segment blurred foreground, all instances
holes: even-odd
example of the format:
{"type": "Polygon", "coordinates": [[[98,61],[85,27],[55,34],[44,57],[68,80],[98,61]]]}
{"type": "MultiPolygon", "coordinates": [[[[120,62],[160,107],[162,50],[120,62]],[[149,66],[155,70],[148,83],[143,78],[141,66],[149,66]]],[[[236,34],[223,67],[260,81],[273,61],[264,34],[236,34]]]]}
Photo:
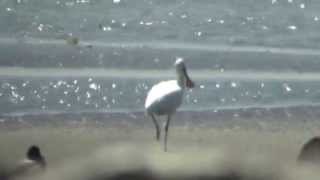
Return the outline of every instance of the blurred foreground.
{"type": "Polygon", "coordinates": [[[163,145],[155,142],[153,127],[151,121],[140,116],[130,117],[141,123],[130,123],[130,118],[120,120],[126,116],[106,116],[106,121],[99,121],[93,118],[78,120],[71,120],[71,116],[52,116],[56,121],[45,121],[38,119],[24,121],[23,117],[8,121],[2,121],[0,135],[0,156],[3,173],[9,172],[24,155],[28,147],[32,144],[36,144],[40,146],[42,152],[46,157],[48,165],[45,173],[26,175],[17,178],[28,179],[48,179],[52,180],[61,179],[157,179],[199,179],[232,180],[244,179],[265,180],[282,179],[286,180],[305,179],[318,179],[319,175],[317,168],[306,165],[297,164],[296,159],[303,144],[319,132],[320,126],[316,121],[293,121],[281,120],[267,121],[262,119],[258,122],[254,123],[252,119],[231,118],[230,120],[206,122],[202,120],[196,114],[185,121],[181,118],[185,116],[179,112],[173,123],[169,138],[169,153],[162,152],[163,145]],[[202,123],[190,123],[190,119],[197,120],[202,123]]]}

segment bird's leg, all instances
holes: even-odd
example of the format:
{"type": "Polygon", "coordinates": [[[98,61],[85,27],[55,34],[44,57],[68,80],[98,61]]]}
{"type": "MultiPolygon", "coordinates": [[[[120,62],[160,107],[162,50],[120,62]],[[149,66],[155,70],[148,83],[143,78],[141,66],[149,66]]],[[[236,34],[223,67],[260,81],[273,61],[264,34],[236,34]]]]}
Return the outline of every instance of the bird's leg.
{"type": "Polygon", "coordinates": [[[152,113],[151,115],[150,115],[154,123],[156,130],[156,140],[159,141],[160,139],[160,128],[158,123],[156,119],[152,113]]]}
{"type": "Polygon", "coordinates": [[[165,130],[164,145],[164,150],[166,153],[167,149],[167,140],[169,127],[171,118],[171,115],[168,115],[167,120],[165,124],[165,130]]]}

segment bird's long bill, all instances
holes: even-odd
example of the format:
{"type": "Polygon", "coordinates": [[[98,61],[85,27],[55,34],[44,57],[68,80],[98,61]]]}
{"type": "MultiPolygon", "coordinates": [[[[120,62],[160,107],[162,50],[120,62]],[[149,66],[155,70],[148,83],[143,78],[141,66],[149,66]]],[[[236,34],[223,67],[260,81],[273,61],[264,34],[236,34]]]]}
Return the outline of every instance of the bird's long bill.
{"type": "Polygon", "coordinates": [[[186,87],[191,88],[193,88],[195,85],[193,81],[192,81],[188,75],[187,71],[186,70],[185,68],[184,71],[183,70],[186,80],[186,87]]]}

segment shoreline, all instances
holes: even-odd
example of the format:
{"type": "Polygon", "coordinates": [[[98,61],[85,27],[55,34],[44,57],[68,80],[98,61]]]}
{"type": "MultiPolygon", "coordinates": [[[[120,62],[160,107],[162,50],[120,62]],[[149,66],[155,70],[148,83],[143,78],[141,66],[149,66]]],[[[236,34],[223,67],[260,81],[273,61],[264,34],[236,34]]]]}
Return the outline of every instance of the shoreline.
{"type": "MultiPolygon", "coordinates": [[[[207,126],[226,123],[255,123],[289,123],[287,122],[300,124],[307,123],[316,123],[320,114],[320,105],[309,105],[307,106],[275,107],[259,107],[257,108],[251,107],[232,109],[228,109],[196,111],[184,110],[186,111],[178,111],[174,116],[174,122],[175,126],[180,126],[191,125],[196,127],[207,126]]],[[[13,127],[19,128],[28,127],[45,126],[49,125],[60,126],[68,125],[77,126],[83,125],[96,126],[143,126],[145,125],[152,126],[149,119],[143,111],[134,111],[130,112],[65,112],[29,114],[3,115],[0,118],[0,128],[7,128],[11,129],[13,127]]]]}

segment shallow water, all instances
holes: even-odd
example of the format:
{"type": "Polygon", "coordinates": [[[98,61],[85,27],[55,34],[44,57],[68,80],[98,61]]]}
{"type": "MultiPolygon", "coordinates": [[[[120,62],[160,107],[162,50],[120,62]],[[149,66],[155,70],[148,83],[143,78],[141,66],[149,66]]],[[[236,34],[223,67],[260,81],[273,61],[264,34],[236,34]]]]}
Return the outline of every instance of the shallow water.
{"type": "Polygon", "coordinates": [[[231,108],[317,105],[320,100],[318,91],[320,63],[319,39],[318,30],[320,25],[318,9],[320,3],[316,1],[295,0],[291,1],[274,0],[221,1],[205,1],[180,0],[170,1],[144,0],[133,2],[127,0],[113,1],[76,1],[2,0],[0,11],[0,64],[1,68],[0,89],[0,114],[6,114],[60,112],[143,111],[144,99],[148,90],[156,81],[172,78],[174,73],[172,65],[176,57],[185,58],[191,76],[196,82],[197,88],[186,93],[186,99],[181,110],[213,110],[231,108]],[[27,69],[14,69],[20,66],[27,69]]]}
{"type": "MultiPolygon", "coordinates": [[[[1,85],[0,93],[1,113],[5,114],[29,112],[59,112],[114,111],[143,111],[144,100],[148,91],[153,84],[160,80],[160,78],[148,79],[150,78],[118,78],[96,77],[31,77],[3,77],[0,79],[1,85]]],[[[255,79],[251,80],[245,79],[238,79],[228,78],[196,79],[197,84],[197,88],[186,92],[186,96],[182,110],[215,110],[227,108],[266,107],[316,105],[319,103],[319,91],[320,85],[318,80],[303,81],[297,80],[281,80],[255,79]]]]}
{"type": "Polygon", "coordinates": [[[143,43],[121,43],[85,42],[83,45],[75,46],[66,45],[62,40],[50,40],[32,39],[22,42],[10,38],[0,40],[3,54],[1,71],[0,104],[4,105],[0,112],[5,114],[64,112],[143,111],[144,100],[150,87],[159,81],[175,78],[172,62],[176,57],[184,57],[188,66],[190,75],[196,82],[196,88],[187,92],[185,101],[182,110],[209,110],[213,111],[226,108],[306,106],[319,104],[319,98],[318,86],[320,79],[317,71],[320,67],[317,59],[320,55],[316,49],[275,48],[242,46],[218,46],[183,44],[143,43]],[[85,43],[94,45],[91,50],[87,48],[85,43]]]}
{"type": "Polygon", "coordinates": [[[176,0],[172,1],[154,0],[145,0],[137,1],[121,0],[118,4],[111,1],[74,1],[62,0],[58,1],[22,0],[17,1],[1,0],[1,33],[16,37],[31,37],[60,38],[70,33],[82,39],[89,39],[109,41],[120,40],[124,41],[141,40],[151,41],[156,40],[168,40],[196,42],[216,42],[224,44],[259,45],[306,47],[319,47],[319,37],[317,31],[319,27],[319,16],[318,9],[320,5],[318,1],[296,0],[292,1],[282,0],[257,0],[236,1],[232,0],[226,1],[210,1],[176,0]]]}

